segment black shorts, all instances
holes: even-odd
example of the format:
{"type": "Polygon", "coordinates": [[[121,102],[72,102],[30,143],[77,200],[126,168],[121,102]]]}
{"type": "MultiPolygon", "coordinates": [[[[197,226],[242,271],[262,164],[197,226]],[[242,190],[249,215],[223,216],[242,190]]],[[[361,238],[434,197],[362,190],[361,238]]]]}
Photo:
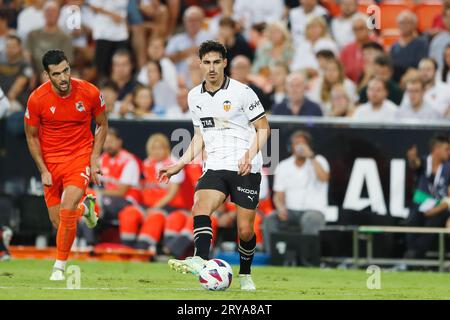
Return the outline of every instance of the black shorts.
{"type": "Polygon", "coordinates": [[[222,170],[211,170],[209,169],[202,175],[197,184],[196,190],[207,189],[211,189],[219,191],[223,193],[227,196],[230,195],[231,201],[237,205],[247,209],[256,209],[258,205],[261,179],[261,173],[251,173],[245,176],[239,176],[236,171],[222,170]]]}

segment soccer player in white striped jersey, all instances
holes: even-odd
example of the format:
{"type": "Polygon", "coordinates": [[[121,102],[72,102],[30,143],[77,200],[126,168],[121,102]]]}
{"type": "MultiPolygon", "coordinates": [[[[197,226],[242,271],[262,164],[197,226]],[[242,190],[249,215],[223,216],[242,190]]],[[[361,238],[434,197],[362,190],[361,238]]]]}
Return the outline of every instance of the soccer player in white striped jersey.
{"type": "Polygon", "coordinates": [[[251,274],[251,266],[256,247],[256,240],[253,227],[259,195],[262,161],[261,149],[265,145],[270,134],[270,127],[263,107],[253,90],[246,85],[227,77],[224,72],[227,63],[225,46],[216,41],[206,41],[199,48],[200,67],[204,77],[203,83],[189,91],[188,102],[192,117],[195,134],[186,152],[175,165],[161,169],[159,173],[161,181],[168,180],[196,157],[205,147],[206,159],[203,174],[197,184],[192,211],[194,218],[194,239],[195,249],[194,256],[183,260],[169,259],[169,266],[179,272],[197,274],[209,258],[212,235],[210,215],[229,197],[236,204],[239,241],[240,266],[239,277],[242,290],[256,290],[251,274]]]}

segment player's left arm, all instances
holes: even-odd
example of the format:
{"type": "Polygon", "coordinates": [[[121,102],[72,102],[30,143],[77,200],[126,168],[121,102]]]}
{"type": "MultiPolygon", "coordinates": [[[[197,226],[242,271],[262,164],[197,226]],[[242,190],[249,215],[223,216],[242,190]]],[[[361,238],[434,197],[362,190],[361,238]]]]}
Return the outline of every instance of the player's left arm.
{"type": "Polygon", "coordinates": [[[256,134],[252,143],[250,147],[247,151],[244,156],[239,162],[238,168],[239,168],[238,174],[245,176],[251,172],[251,164],[252,160],[261,150],[266,143],[270,135],[270,128],[267,117],[265,115],[253,122],[253,124],[256,130],[256,134]]]}
{"type": "Polygon", "coordinates": [[[97,186],[101,184],[100,180],[99,175],[101,175],[100,164],[99,160],[107,134],[108,128],[108,123],[106,113],[105,111],[98,113],[94,118],[96,123],[94,142],[93,148],[90,159],[92,180],[97,186]]]}
{"type": "Polygon", "coordinates": [[[270,128],[267,117],[266,117],[264,108],[255,92],[250,87],[246,86],[242,93],[243,101],[243,110],[249,121],[252,123],[256,130],[256,134],[250,146],[250,147],[238,163],[238,174],[243,176],[249,174],[251,171],[251,164],[252,160],[261,150],[266,143],[270,135],[270,128]]]}

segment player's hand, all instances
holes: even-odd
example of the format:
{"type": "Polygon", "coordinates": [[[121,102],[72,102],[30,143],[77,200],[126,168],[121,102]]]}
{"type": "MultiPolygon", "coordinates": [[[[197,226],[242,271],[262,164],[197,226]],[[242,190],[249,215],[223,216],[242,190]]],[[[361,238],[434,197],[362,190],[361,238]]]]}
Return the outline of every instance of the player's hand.
{"type": "Polygon", "coordinates": [[[278,216],[281,222],[282,221],[287,221],[288,219],[287,209],[283,208],[284,209],[279,209],[278,212],[278,216]]]}
{"type": "Polygon", "coordinates": [[[314,157],[314,153],[308,144],[303,144],[301,145],[303,149],[303,154],[305,157],[310,159],[314,157]]]}
{"type": "Polygon", "coordinates": [[[168,183],[171,177],[171,176],[175,175],[180,172],[183,168],[184,166],[181,164],[178,163],[174,165],[168,167],[162,168],[158,171],[158,180],[159,182],[168,183]]]}
{"type": "Polygon", "coordinates": [[[248,175],[251,171],[251,160],[247,154],[245,154],[243,158],[238,162],[238,175],[242,175],[243,176],[248,175]]]}
{"type": "Polygon", "coordinates": [[[52,186],[52,177],[50,172],[46,171],[41,174],[41,178],[43,185],[48,187],[52,186]]]}
{"type": "Polygon", "coordinates": [[[97,165],[97,161],[91,161],[91,169],[90,167],[91,173],[91,181],[96,185],[100,186],[101,184],[100,177],[98,176],[102,175],[102,173],[98,164],[97,165]]]}

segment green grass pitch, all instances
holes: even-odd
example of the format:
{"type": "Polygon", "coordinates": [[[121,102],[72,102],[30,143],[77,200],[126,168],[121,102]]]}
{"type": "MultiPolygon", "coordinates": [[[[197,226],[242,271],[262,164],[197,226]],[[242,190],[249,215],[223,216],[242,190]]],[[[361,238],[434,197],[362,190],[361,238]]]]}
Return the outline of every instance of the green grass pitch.
{"type": "MultiPolygon", "coordinates": [[[[450,299],[450,277],[448,273],[423,272],[404,272],[400,273],[381,271],[381,289],[368,289],[366,283],[369,276],[364,270],[347,270],[280,267],[253,267],[253,277],[257,287],[257,292],[240,292],[237,276],[230,287],[226,292],[212,292],[202,289],[196,277],[177,273],[169,269],[167,265],[162,263],[104,262],[70,261],[69,265],[78,265],[81,271],[81,289],[67,289],[65,282],[52,282],[48,280],[53,262],[48,260],[13,260],[0,263],[0,299],[155,299],[188,300],[221,299],[229,300],[286,299],[444,299],[450,299]]],[[[237,265],[232,267],[236,276],[238,270],[237,265]]]]}

